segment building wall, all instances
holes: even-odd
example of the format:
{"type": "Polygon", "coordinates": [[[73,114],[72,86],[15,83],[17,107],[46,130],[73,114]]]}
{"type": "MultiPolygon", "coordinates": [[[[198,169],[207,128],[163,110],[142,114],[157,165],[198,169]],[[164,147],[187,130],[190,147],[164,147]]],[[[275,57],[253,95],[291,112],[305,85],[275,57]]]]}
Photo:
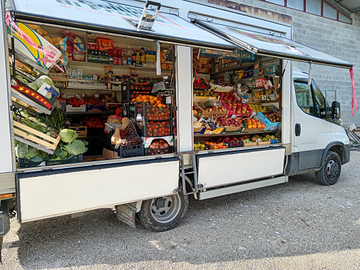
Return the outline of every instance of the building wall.
{"type": "MultiPolygon", "coordinates": [[[[353,13],[353,24],[351,25],[303,12],[258,0],[233,0],[230,2],[235,2],[239,3],[241,9],[241,4],[253,6],[288,15],[292,17],[292,21],[295,41],[303,44],[343,60],[354,63],[355,84],[360,103],[360,46],[358,46],[360,39],[360,16],[353,13]]],[[[320,88],[325,92],[330,103],[335,99],[334,91],[324,91],[327,90],[336,90],[336,98],[341,104],[341,110],[342,118],[346,126],[353,123],[360,127],[360,111],[355,111],[352,117],[352,91],[349,70],[319,65],[312,65],[312,75],[320,88]]],[[[298,67],[305,72],[309,72],[309,65],[305,63],[294,62],[294,66],[298,67]]],[[[209,3],[216,3],[218,0],[208,0],[209,3]]],[[[228,2],[222,0],[218,2],[228,2]]]]}

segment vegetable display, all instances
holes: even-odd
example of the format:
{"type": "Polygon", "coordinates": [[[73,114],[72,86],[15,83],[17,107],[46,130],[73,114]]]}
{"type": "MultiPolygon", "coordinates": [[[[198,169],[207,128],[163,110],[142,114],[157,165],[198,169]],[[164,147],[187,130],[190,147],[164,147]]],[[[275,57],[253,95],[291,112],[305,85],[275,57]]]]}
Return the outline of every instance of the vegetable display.
{"type": "Polygon", "coordinates": [[[80,107],[81,105],[85,105],[84,104],[83,100],[79,99],[75,97],[70,97],[72,98],[67,99],[67,105],[70,105],[74,107],[80,107]]]}
{"type": "Polygon", "coordinates": [[[78,136],[78,135],[75,130],[69,129],[64,129],[62,130],[61,130],[59,134],[61,137],[61,141],[66,143],[70,143],[69,144],[73,142],[78,136]]]}

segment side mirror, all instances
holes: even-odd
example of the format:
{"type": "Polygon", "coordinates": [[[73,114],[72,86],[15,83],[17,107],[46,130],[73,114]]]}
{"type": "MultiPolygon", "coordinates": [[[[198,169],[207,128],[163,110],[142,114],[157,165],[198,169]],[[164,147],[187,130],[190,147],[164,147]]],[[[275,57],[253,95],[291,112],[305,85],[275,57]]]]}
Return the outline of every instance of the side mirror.
{"type": "Polygon", "coordinates": [[[341,114],[340,111],[340,103],[336,101],[333,101],[332,104],[332,112],[331,114],[333,119],[340,119],[341,114]]]}

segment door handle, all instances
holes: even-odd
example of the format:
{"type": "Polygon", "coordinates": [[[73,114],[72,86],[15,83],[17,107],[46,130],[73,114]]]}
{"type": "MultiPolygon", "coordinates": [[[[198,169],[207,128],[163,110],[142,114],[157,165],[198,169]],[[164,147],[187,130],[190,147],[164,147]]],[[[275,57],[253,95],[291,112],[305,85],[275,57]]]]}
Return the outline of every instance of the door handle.
{"type": "Polygon", "coordinates": [[[296,123],[295,128],[295,134],[296,136],[300,136],[301,132],[301,125],[298,123],[296,123]]]}

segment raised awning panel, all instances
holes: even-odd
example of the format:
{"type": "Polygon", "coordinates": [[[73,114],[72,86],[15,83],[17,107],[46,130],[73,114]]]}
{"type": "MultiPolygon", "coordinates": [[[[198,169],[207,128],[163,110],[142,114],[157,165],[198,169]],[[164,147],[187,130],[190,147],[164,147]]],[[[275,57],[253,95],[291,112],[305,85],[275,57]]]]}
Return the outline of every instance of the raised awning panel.
{"type": "Polygon", "coordinates": [[[269,56],[291,60],[298,61],[312,62],[313,63],[345,68],[351,68],[352,64],[309,47],[284,37],[273,36],[242,29],[237,27],[217,24],[194,20],[195,24],[200,26],[208,31],[236,44],[241,48],[255,54],[269,56]]]}
{"type": "Polygon", "coordinates": [[[173,14],[159,12],[151,31],[143,30],[139,30],[130,22],[137,22],[141,17],[143,9],[138,7],[126,5],[119,3],[110,2],[99,0],[88,0],[83,2],[68,0],[33,0],[30,2],[27,0],[13,0],[9,7],[9,11],[13,12],[18,20],[39,22],[79,28],[80,29],[102,31],[117,34],[149,39],[157,40],[161,42],[175,43],[187,46],[199,46],[229,50],[233,50],[236,46],[220,38],[173,14]]]}

